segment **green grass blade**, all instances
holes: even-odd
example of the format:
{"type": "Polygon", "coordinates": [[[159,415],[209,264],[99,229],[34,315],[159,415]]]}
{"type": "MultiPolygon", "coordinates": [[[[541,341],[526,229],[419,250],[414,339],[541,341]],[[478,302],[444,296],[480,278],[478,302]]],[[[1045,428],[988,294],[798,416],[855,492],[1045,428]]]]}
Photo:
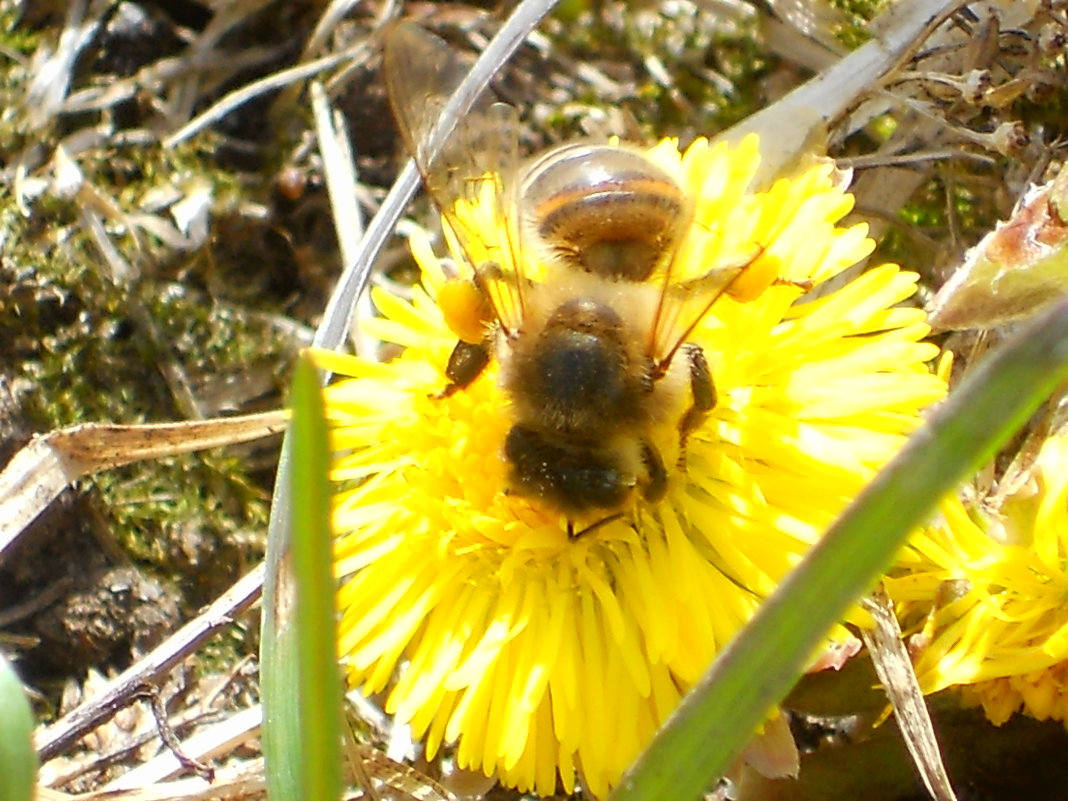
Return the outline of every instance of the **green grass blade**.
{"type": "MultiPolygon", "coordinates": [[[[277,559],[267,561],[276,566],[264,589],[260,652],[260,686],[263,711],[262,746],[264,754],[268,797],[271,801],[297,801],[301,799],[298,772],[302,759],[302,750],[299,738],[299,698],[296,689],[299,685],[297,633],[292,613],[295,602],[290,552],[287,541],[275,546],[277,559]]],[[[271,514],[273,532],[288,533],[284,524],[275,528],[274,519],[282,515],[289,519],[291,492],[276,492],[271,514]],[[280,494],[285,502],[279,503],[280,494]]],[[[288,431],[280,459],[279,476],[291,477],[294,473],[290,452],[294,438],[288,431]]]]}
{"type": "Polygon", "coordinates": [[[264,639],[261,680],[264,697],[264,743],[270,796],[273,801],[298,801],[311,798],[329,801],[341,795],[341,712],[342,687],[337,661],[334,581],[332,563],[328,440],[317,371],[307,359],[300,360],[295,371],[291,399],[293,415],[290,430],[291,488],[289,554],[282,559],[278,592],[279,605],[274,611],[275,630],[264,639]],[[287,599],[296,599],[292,608],[287,599]]]}
{"type": "Polygon", "coordinates": [[[0,797],[6,801],[30,801],[34,798],[37,768],[37,758],[32,744],[33,715],[22,684],[8,662],[0,655],[0,797]]]}
{"type": "Polygon", "coordinates": [[[727,647],[610,796],[613,801],[651,801],[655,799],[695,799],[726,770],[769,710],[786,695],[826,632],[879,577],[911,531],[925,520],[939,499],[952,490],[959,480],[989,460],[1060,383],[1068,379],[1068,303],[1061,303],[1029,324],[976,368],[902,451],[848,509],[756,614],[748,627],[727,647]]]}

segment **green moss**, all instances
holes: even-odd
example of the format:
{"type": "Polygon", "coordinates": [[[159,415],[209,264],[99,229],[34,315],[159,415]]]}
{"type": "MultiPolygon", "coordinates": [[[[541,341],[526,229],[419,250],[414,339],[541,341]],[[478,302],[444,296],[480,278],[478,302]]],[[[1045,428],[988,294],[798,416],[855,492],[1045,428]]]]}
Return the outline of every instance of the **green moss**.
{"type": "Polygon", "coordinates": [[[138,465],[102,474],[94,480],[107,504],[107,522],[125,551],[141,563],[152,565],[157,572],[182,585],[191,605],[208,602],[254,564],[261,554],[270,500],[265,490],[250,483],[247,466],[240,458],[222,453],[188,455],[154,461],[148,470],[138,465]]]}
{"type": "Polygon", "coordinates": [[[891,0],[830,0],[830,5],[845,14],[845,20],[832,31],[835,37],[849,50],[855,49],[871,39],[868,23],[888,8],[891,0]]]}
{"type": "MultiPolygon", "coordinates": [[[[282,307],[284,298],[229,291],[224,283],[211,280],[209,264],[219,271],[212,241],[196,252],[176,252],[147,231],[122,224],[133,215],[144,214],[144,199],[161,188],[187,189],[194,181],[212,186],[214,215],[235,216],[260,187],[255,181],[244,187],[235,175],[215,166],[209,137],[169,150],[154,146],[108,147],[79,154],[77,161],[86,181],[111,208],[98,207],[113,244],[141,277],[118,283],[81,223],[82,198],[66,199],[47,194],[32,201],[28,216],[19,209],[11,190],[0,190],[0,226],[5,256],[0,272],[0,361],[33,388],[22,394],[21,415],[31,429],[45,431],[86,422],[133,423],[180,420],[187,416],[175,386],[164,374],[180,375],[200,398],[213,386],[239,382],[253,369],[279,405],[294,347],[271,326],[268,318],[282,307]],[[199,273],[207,277],[199,286],[185,279],[199,273]]],[[[132,558],[183,586],[190,610],[211,599],[261,556],[269,502],[275,443],[259,453],[245,449],[257,461],[225,451],[141,463],[93,476],[107,528],[132,558]]],[[[241,404],[208,408],[207,414],[227,413],[241,404]]]]}
{"type": "MultiPolygon", "coordinates": [[[[761,79],[772,65],[757,44],[756,17],[722,20],[711,14],[694,15],[688,10],[665,14],[651,6],[638,6],[625,13],[615,15],[583,9],[579,15],[580,22],[552,29],[553,47],[563,55],[562,64],[578,64],[584,62],[595,69],[602,69],[630,92],[613,104],[639,125],[639,137],[646,142],[665,136],[679,136],[687,140],[696,134],[713,135],[739,121],[763,105],[761,79]],[[670,77],[666,83],[659,81],[660,74],[670,77]]],[[[606,106],[601,92],[580,82],[578,95],[569,105],[570,113],[552,108],[544,115],[561,138],[581,133],[573,124],[575,106],[596,109],[606,106]]]]}
{"type": "Polygon", "coordinates": [[[891,0],[829,0],[830,5],[852,16],[857,23],[861,24],[871,21],[889,7],[891,0]]]}

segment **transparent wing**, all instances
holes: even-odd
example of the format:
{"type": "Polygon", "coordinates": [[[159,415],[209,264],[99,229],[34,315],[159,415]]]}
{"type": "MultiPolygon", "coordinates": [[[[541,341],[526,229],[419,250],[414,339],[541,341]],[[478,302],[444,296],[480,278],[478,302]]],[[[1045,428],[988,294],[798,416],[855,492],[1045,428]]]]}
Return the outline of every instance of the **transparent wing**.
{"type": "Polygon", "coordinates": [[[710,266],[703,264],[700,256],[702,232],[695,223],[677,252],[652,279],[660,284],[659,299],[649,345],[649,352],[662,371],[666,370],[677,351],[720,298],[726,294],[736,295],[735,289],[760,261],[763,249],[755,243],[748,252],[710,266]]]}
{"type": "Polygon", "coordinates": [[[474,277],[491,302],[498,321],[506,332],[516,330],[523,314],[523,263],[519,245],[518,197],[519,135],[517,110],[506,104],[495,102],[484,92],[471,111],[448,130],[449,122],[441,119],[443,110],[468,71],[466,66],[445,41],[412,23],[399,22],[386,33],[383,58],[386,87],[401,134],[422,175],[426,188],[445,220],[446,234],[463,254],[474,277]]]}

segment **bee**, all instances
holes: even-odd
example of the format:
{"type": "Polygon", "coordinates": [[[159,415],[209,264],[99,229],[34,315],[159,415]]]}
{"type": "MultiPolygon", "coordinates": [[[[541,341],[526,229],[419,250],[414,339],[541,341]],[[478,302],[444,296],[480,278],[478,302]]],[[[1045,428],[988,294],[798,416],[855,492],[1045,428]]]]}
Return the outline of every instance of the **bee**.
{"type": "Polygon", "coordinates": [[[428,191],[468,263],[471,278],[449,280],[438,300],[458,340],[444,373],[448,381],[439,398],[467,388],[495,359],[512,424],[502,448],[509,474],[507,490],[566,515],[571,533],[573,520],[612,520],[639,498],[654,504],[666,495],[669,477],[663,442],[668,441],[680,460],[687,438],[717,404],[715,385],[702,347],[686,340],[716,301],[760,254],[760,248],[741,262],[684,279],[675,274],[679,249],[694,225],[693,201],[676,176],[638,149],[621,144],[566,143],[529,160],[520,159],[518,111],[510,105],[483,100],[453,128],[436,154],[429,141],[441,110],[465,73],[462,63],[442,40],[412,23],[398,23],[387,34],[383,59],[387,90],[403,139],[419,168],[428,191]]]}

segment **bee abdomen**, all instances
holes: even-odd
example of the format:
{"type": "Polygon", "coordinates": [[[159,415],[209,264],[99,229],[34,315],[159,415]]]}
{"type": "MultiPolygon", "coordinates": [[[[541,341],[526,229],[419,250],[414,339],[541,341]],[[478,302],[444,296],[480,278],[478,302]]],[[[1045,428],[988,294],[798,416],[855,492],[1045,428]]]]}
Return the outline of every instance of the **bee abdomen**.
{"type": "Polygon", "coordinates": [[[678,182],[646,157],[625,148],[593,145],[575,145],[557,150],[531,166],[523,193],[529,216],[536,221],[536,234],[549,250],[570,266],[608,278],[635,282],[647,280],[662,260],[671,253],[689,220],[688,206],[678,182]]]}
{"type": "Polygon", "coordinates": [[[539,499],[551,504],[567,514],[581,514],[592,509],[617,509],[627,501],[636,482],[635,477],[626,475],[617,462],[606,453],[591,447],[573,446],[555,441],[534,429],[516,424],[510,431],[505,442],[505,454],[511,466],[511,488],[518,494],[539,499]]]}

